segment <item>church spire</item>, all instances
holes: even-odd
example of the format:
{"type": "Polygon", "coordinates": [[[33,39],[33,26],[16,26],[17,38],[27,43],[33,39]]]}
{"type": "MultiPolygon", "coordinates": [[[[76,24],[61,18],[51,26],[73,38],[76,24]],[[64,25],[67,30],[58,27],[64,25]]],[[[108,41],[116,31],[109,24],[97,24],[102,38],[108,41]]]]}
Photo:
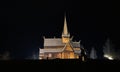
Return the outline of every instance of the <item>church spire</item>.
{"type": "Polygon", "coordinates": [[[64,24],[62,36],[66,36],[69,37],[70,35],[68,31],[67,22],[66,17],[66,13],[65,11],[64,18],[64,24]]]}
{"type": "Polygon", "coordinates": [[[64,24],[62,36],[62,41],[63,43],[67,43],[71,40],[69,40],[70,35],[68,31],[66,18],[66,14],[65,13],[64,20],[64,24]]]}
{"type": "Polygon", "coordinates": [[[68,34],[68,30],[67,26],[66,15],[65,15],[64,19],[64,23],[63,34],[66,35],[68,34]]]}

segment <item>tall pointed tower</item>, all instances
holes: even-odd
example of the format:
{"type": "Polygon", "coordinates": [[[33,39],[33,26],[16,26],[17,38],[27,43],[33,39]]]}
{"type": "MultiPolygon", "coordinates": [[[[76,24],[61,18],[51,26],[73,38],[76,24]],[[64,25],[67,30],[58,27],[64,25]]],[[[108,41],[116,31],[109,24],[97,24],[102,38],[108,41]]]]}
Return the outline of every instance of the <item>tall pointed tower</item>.
{"type": "Polygon", "coordinates": [[[65,13],[64,22],[64,26],[62,36],[62,42],[64,43],[68,43],[70,40],[70,33],[68,31],[66,18],[66,14],[65,13]]]}

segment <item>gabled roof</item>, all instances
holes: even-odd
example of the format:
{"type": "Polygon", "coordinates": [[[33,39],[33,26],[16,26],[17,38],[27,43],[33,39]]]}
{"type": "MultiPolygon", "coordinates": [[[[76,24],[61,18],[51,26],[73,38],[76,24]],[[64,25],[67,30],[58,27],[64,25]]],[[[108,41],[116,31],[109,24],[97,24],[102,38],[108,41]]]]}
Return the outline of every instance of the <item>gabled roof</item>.
{"type": "Polygon", "coordinates": [[[79,42],[70,42],[70,44],[74,52],[74,53],[79,54],[80,54],[81,50],[80,49],[78,50],[74,49],[76,48],[80,48],[79,42]]]}
{"type": "MultiPolygon", "coordinates": [[[[49,46],[47,47],[52,46],[50,47],[57,46],[66,46],[64,45],[66,44],[62,43],[62,39],[60,38],[45,38],[44,41],[44,46],[49,46]]],[[[80,42],[74,42],[70,41],[70,42],[74,49],[75,48],[80,48],[80,42]]]]}
{"type": "Polygon", "coordinates": [[[53,53],[58,52],[62,52],[62,49],[64,48],[58,48],[56,49],[40,49],[40,53],[50,52],[53,53]]]}
{"type": "Polygon", "coordinates": [[[80,48],[80,42],[70,42],[74,49],[75,48],[80,48]]]}
{"type": "MultiPolygon", "coordinates": [[[[65,49],[68,43],[63,45],[65,46],[63,48],[59,48],[53,49],[55,48],[50,49],[52,48],[44,49],[40,49],[40,53],[50,52],[51,53],[59,52],[63,52],[65,49]]],[[[78,54],[82,51],[79,50],[75,50],[72,45],[73,44],[69,43],[72,48],[73,51],[78,54]]]]}
{"type": "Polygon", "coordinates": [[[62,39],[60,38],[45,38],[44,41],[44,46],[64,46],[66,44],[62,43],[62,39]]]}
{"type": "Polygon", "coordinates": [[[63,49],[64,51],[66,47],[68,44],[71,46],[73,52],[74,50],[71,44],[70,43],[66,43],[63,49]]]}

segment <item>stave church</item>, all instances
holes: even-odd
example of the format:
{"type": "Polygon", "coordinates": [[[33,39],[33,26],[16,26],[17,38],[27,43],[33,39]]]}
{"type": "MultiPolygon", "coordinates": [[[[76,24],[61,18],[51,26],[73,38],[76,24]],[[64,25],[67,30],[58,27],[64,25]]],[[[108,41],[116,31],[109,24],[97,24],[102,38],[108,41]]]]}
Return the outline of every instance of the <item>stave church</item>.
{"type": "Polygon", "coordinates": [[[45,35],[44,38],[44,48],[40,49],[42,48],[39,48],[39,59],[79,59],[81,50],[80,47],[80,41],[78,42],[73,42],[72,40],[72,36],[70,39],[70,34],[67,27],[66,15],[65,14],[64,21],[64,25],[62,34],[61,38],[45,38],[45,35]]]}

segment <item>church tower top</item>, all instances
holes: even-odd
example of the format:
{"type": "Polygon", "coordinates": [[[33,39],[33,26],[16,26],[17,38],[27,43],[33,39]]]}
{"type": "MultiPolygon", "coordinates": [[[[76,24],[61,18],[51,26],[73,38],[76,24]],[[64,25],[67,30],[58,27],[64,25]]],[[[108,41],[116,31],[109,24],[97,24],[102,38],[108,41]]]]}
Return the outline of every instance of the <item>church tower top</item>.
{"type": "Polygon", "coordinates": [[[68,43],[70,40],[70,35],[68,31],[67,24],[66,15],[65,13],[64,20],[64,24],[62,36],[62,42],[64,43],[68,43]]]}
{"type": "Polygon", "coordinates": [[[69,34],[67,25],[66,14],[64,16],[64,24],[62,36],[68,36],[69,38],[69,34]]]}
{"type": "Polygon", "coordinates": [[[64,23],[63,34],[66,35],[68,34],[68,30],[67,25],[66,16],[64,16],[64,23]]]}

